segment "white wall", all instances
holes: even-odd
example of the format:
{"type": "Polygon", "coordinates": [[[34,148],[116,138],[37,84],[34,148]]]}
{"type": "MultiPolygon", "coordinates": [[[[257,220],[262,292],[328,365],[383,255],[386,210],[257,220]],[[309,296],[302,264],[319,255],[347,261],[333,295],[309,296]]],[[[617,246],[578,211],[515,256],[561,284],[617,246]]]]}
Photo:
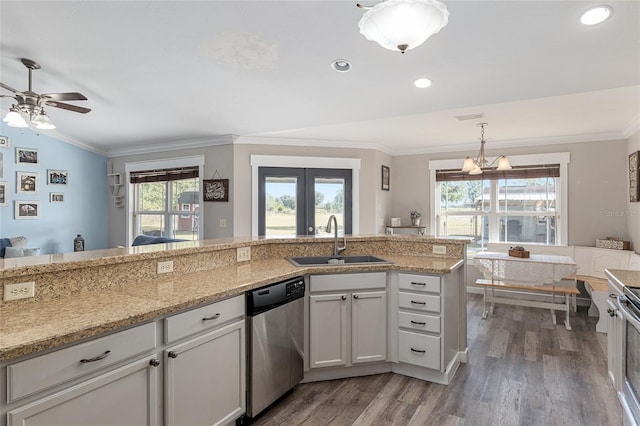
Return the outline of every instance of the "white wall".
{"type": "MultiPolygon", "coordinates": [[[[167,159],[200,155],[204,155],[205,159],[204,172],[202,179],[212,179],[216,169],[223,179],[230,179],[230,187],[234,189],[233,180],[233,148],[231,144],[186,149],[113,157],[109,159],[110,165],[115,173],[124,173],[125,163],[130,162],[167,159]]],[[[203,202],[201,219],[204,226],[204,239],[233,237],[233,208],[235,196],[235,191],[231,188],[228,202],[203,202]],[[221,218],[226,220],[227,226],[223,228],[219,226],[221,218]]],[[[116,208],[110,201],[109,210],[109,246],[113,247],[126,244],[126,230],[127,208],[116,208]]],[[[124,187],[120,192],[124,194],[124,187]]]]}
{"type": "MultiPolygon", "coordinates": [[[[559,152],[570,152],[571,160],[568,169],[569,238],[566,244],[573,245],[594,246],[596,238],[611,236],[629,238],[628,225],[629,220],[624,213],[628,208],[628,172],[627,140],[552,145],[506,149],[496,152],[488,149],[487,156],[491,157],[500,154],[510,155],[559,152]]],[[[428,161],[433,160],[459,158],[477,155],[477,152],[462,152],[398,156],[393,158],[393,167],[395,171],[395,183],[405,190],[393,191],[391,213],[393,217],[407,218],[410,210],[416,208],[422,211],[424,217],[430,217],[429,202],[433,185],[429,180],[428,161]]],[[[436,233],[430,229],[428,233],[436,233]]]]}
{"type": "MultiPolygon", "coordinates": [[[[376,195],[376,200],[375,204],[376,208],[376,228],[374,233],[385,233],[386,229],[386,226],[390,224],[391,213],[392,192],[394,189],[394,170],[391,170],[390,181],[390,191],[385,191],[381,189],[382,181],[382,165],[390,167],[393,160],[391,156],[379,151],[375,151],[376,159],[375,169],[378,173],[377,184],[375,180],[372,184],[377,186],[373,189],[376,195]]],[[[397,190],[401,190],[402,187],[397,186],[397,190]]]]}
{"type": "MultiPolygon", "coordinates": [[[[386,207],[378,208],[378,202],[385,206],[389,195],[383,195],[381,189],[381,171],[380,166],[384,160],[388,162],[389,157],[374,150],[370,149],[336,148],[245,144],[240,143],[233,146],[233,164],[234,176],[232,184],[234,196],[233,227],[235,237],[251,236],[251,208],[252,204],[250,155],[259,155],[302,156],[314,157],[361,158],[360,181],[360,234],[375,234],[380,232],[377,224],[381,216],[389,216],[386,207]]],[[[238,142],[242,142],[242,138],[238,138],[238,142]]]]}
{"type": "MultiPolygon", "coordinates": [[[[640,202],[631,203],[627,195],[627,209],[624,211],[626,218],[628,233],[632,243],[632,248],[638,253],[640,253],[640,202]]],[[[637,131],[634,135],[629,138],[627,142],[627,153],[630,154],[634,152],[640,151],[640,131],[637,131]]],[[[627,181],[627,191],[628,189],[628,179],[627,181]]]]}

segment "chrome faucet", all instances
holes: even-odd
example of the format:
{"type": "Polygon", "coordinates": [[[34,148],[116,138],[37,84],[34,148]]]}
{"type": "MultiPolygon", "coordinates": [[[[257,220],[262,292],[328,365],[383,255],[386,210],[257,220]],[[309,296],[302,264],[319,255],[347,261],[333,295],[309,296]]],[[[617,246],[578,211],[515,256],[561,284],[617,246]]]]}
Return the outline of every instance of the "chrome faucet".
{"type": "Polygon", "coordinates": [[[334,232],[334,256],[339,256],[342,252],[346,250],[347,246],[346,239],[346,235],[343,234],[344,247],[338,247],[338,226],[336,216],[332,214],[329,218],[326,228],[326,233],[331,233],[332,229],[332,222],[333,220],[334,232]]]}

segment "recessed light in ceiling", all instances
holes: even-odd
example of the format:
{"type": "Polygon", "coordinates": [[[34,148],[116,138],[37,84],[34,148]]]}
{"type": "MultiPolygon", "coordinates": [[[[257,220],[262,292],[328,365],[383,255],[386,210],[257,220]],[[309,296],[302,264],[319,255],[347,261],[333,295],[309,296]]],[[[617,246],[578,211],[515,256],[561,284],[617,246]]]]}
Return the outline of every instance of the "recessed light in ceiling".
{"type": "Polygon", "coordinates": [[[426,88],[432,85],[432,81],[426,78],[419,78],[414,81],[414,85],[418,88],[426,88]]]}
{"type": "Polygon", "coordinates": [[[590,9],[581,15],[580,22],[584,25],[590,26],[592,25],[596,25],[603,22],[609,18],[612,11],[611,7],[607,6],[599,6],[590,9]]]}
{"type": "Polygon", "coordinates": [[[342,59],[337,59],[333,61],[331,67],[335,70],[339,72],[348,72],[351,68],[351,64],[348,60],[342,59]]]}

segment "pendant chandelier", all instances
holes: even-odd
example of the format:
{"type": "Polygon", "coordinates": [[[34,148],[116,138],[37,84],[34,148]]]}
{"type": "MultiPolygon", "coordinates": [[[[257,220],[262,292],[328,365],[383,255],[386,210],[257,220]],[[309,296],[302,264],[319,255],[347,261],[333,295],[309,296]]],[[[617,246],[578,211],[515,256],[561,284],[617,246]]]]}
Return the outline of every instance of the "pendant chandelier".
{"type": "Polygon", "coordinates": [[[361,33],[367,39],[376,42],[386,49],[399,51],[404,54],[406,50],[412,49],[422,44],[432,35],[440,31],[448,22],[449,13],[444,4],[436,0],[385,0],[373,6],[356,5],[367,10],[358,23],[361,33]]]}
{"type": "Polygon", "coordinates": [[[478,126],[481,127],[481,145],[480,150],[476,159],[472,159],[471,157],[466,157],[463,164],[462,171],[467,172],[471,175],[483,174],[483,168],[491,168],[497,161],[497,170],[501,171],[513,169],[512,168],[509,161],[506,156],[500,156],[490,162],[485,157],[484,151],[486,142],[484,138],[485,128],[489,123],[479,123],[478,126]]]}

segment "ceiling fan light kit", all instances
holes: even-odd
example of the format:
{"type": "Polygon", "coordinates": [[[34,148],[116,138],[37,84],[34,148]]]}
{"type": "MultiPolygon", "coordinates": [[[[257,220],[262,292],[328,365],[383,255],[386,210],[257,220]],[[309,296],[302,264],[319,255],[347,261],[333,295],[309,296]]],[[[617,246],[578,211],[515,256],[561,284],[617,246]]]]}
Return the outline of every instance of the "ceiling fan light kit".
{"type": "Polygon", "coordinates": [[[485,157],[485,145],[486,141],[484,137],[485,127],[489,123],[478,123],[477,126],[481,127],[481,145],[480,150],[476,159],[470,157],[466,157],[463,163],[462,172],[467,172],[471,175],[478,175],[483,173],[483,168],[491,168],[497,161],[497,170],[502,171],[513,169],[508,159],[506,156],[500,156],[490,162],[485,157]]]}
{"type": "Polygon", "coordinates": [[[361,34],[368,40],[375,41],[383,47],[390,50],[399,51],[403,53],[422,44],[432,35],[440,31],[448,22],[449,13],[444,4],[436,0],[385,0],[373,6],[356,5],[361,8],[367,9],[358,24],[361,34]]]}
{"type": "Polygon", "coordinates": [[[44,109],[45,105],[80,113],[86,113],[92,110],[90,109],[60,102],[62,100],[68,101],[73,100],[88,100],[85,96],[77,92],[61,93],[38,94],[32,91],[32,71],[42,68],[38,63],[30,59],[22,58],[21,61],[28,70],[28,90],[22,92],[17,90],[6,84],[0,82],[0,87],[14,93],[11,95],[0,95],[0,97],[10,97],[15,99],[18,103],[12,105],[9,111],[3,120],[8,126],[15,127],[28,127],[28,121],[38,129],[47,130],[51,130],[56,128],[44,109]]]}

